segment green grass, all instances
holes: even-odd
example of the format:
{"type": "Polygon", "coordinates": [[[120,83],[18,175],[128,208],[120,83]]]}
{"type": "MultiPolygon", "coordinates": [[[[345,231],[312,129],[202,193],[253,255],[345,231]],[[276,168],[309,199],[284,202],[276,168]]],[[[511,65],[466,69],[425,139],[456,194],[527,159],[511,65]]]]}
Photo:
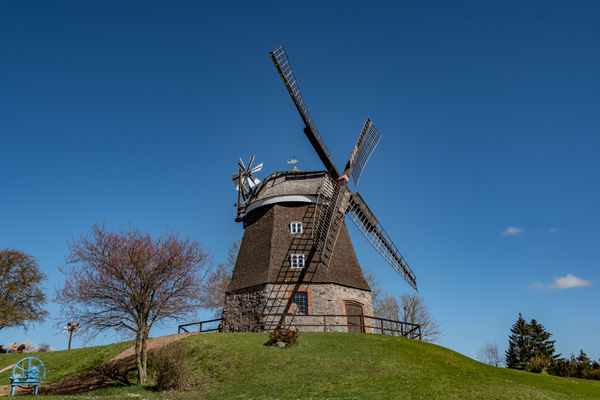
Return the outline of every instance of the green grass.
{"type": "MultiPolygon", "coordinates": [[[[67,376],[95,367],[112,358],[132,345],[132,342],[125,342],[116,344],[76,349],[68,351],[61,351],[41,353],[14,353],[0,354],[0,370],[10,365],[15,364],[20,360],[26,357],[32,356],[40,359],[44,363],[46,370],[46,376],[42,384],[49,383],[57,381],[67,376]]],[[[0,374],[0,384],[5,385],[10,384],[10,378],[13,368],[0,374]]]]}
{"type": "Polygon", "coordinates": [[[600,399],[600,381],[569,379],[487,366],[445,348],[427,343],[389,336],[324,333],[302,333],[298,344],[290,348],[281,349],[264,345],[267,339],[266,334],[216,334],[192,336],[184,339],[190,353],[189,361],[196,386],[186,393],[155,393],[148,387],[140,386],[107,388],[79,396],[46,397],[50,399],[112,399],[133,398],[156,399],[360,399],[508,399],[512,400],[539,399],[547,400],[588,399],[600,399]]]}
{"type": "Polygon", "coordinates": [[[600,399],[600,382],[567,379],[488,366],[442,347],[408,339],[377,335],[329,334],[301,334],[298,346],[285,349],[263,346],[267,336],[258,334],[212,335],[196,336],[186,339],[191,351],[197,378],[208,398],[280,398],[284,399],[303,398],[393,399],[600,399]]]}

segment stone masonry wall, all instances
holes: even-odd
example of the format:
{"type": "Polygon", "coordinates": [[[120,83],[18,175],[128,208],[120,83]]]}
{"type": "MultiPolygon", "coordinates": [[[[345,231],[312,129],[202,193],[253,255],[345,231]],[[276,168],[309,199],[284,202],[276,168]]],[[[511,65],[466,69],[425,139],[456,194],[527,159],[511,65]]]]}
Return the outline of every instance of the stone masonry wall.
{"type": "Polygon", "coordinates": [[[239,332],[256,331],[260,321],[254,315],[264,313],[267,308],[266,305],[267,299],[263,293],[264,285],[261,285],[246,289],[237,291],[231,294],[226,294],[225,303],[223,309],[223,330],[226,332],[239,332]]]}
{"type": "MultiPolygon", "coordinates": [[[[346,326],[347,322],[345,317],[314,317],[310,315],[327,314],[346,315],[345,302],[349,301],[362,304],[364,316],[373,316],[373,311],[371,295],[370,291],[353,288],[335,284],[265,284],[227,294],[223,312],[224,321],[223,327],[226,332],[247,331],[256,331],[279,325],[285,326],[291,323],[317,325],[309,327],[298,327],[302,331],[326,331],[347,332],[346,326]],[[297,314],[294,305],[289,299],[292,291],[307,292],[309,315],[303,315],[297,314]],[[265,317],[259,320],[253,315],[258,314],[281,314],[287,312],[294,315],[286,317],[265,317]]],[[[365,325],[373,325],[373,321],[366,318],[365,325]]],[[[371,328],[366,332],[373,332],[371,328]]]]}

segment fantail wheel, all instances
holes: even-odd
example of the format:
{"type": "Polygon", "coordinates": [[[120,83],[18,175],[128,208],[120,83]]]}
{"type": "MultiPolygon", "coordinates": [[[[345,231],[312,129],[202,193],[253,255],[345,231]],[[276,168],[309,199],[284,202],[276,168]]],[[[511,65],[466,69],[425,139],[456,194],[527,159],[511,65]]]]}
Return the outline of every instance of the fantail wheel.
{"type": "Polygon", "coordinates": [[[13,373],[12,376],[15,377],[19,376],[21,380],[33,379],[37,379],[41,383],[45,377],[45,367],[42,361],[35,357],[26,357],[18,362],[13,369],[13,373]]]}
{"type": "Polygon", "coordinates": [[[15,392],[15,387],[19,387],[23,388],[33,386],[34,388],[34,394],[38,394],[38,389],[45,376],[45,367],[42,361],[35,357],[26,357],[18,362],[13,369],[13,372],[11,378],[11,396],[14,396],[15,392]]]}

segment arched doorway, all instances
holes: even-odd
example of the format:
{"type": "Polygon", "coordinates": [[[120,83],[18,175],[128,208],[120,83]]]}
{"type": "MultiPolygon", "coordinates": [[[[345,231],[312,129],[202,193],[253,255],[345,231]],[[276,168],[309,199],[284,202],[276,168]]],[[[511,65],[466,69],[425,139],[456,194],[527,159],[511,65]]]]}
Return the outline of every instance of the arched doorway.
{"type": "Polygon", "coordinates": [[[365,331],[363,313],[363,308],[362,304],[355,301],[344,301],[345,313],[347,315],[348,333],[364,333],[365,331]]]}

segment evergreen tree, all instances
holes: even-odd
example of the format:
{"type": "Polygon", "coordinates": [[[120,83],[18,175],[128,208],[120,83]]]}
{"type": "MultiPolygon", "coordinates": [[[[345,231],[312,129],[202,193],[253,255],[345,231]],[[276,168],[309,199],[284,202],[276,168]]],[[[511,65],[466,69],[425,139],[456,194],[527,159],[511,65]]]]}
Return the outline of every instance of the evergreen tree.
{"type": "Polygon", "coordinates": [[[587,374],[588,375],[592,365],[592,364],[591,360],[581,348],[579,356],[575,358],[576,364],[577,373],[577,377],[586,378],[587,374]]]}
{"type": "Polygon", "coordinates": [[[519,317],[511,329],[511,334],[509,337],[509,346],[506,352],[506,365],[508,368],[519,369],[524,369],[525,367],[532,357],[532,349],[531,342],[529,338],[529,325],[519,312],[519,317]]]}
{"type": "Polygon", "coordinates": [[[529,327],[529,339],[532,353],[531,355],[531,359],[524,368],[527,370],[533,372],[540,372],[546,370],[552,360],[558,357],[554,355],[554,345],[555,341],[550,340],[551,334],[547,332],[543,325],[540,324],[533,318],[528,325],[529,327]]]}
{"type": "Polygon", "coordinates": [[[543,325],[539,323],[533,318],[529,324],[530,340],[532,345],[533,357],[541,359],[541,358],[545,358],[548,362],[552,359],[559,358],[560,354],[556,355],[554,354],[555,350],[555,341],[549,339],[552,335],[551,333],[547,332],[543,325]]]}
{"type": "Polygon", "coordinates": [[[547,332],[543,325],[532,319],[528,324],[519,313],[519,317],[511,329],[511,334],[509,337],[509,347],[506,353],[506,363],[508,368],[521,369],[536,372],[540,372],[547,369],[552,360],[556,359],[561,355],[555,355],[554,340],[550,340],[551,334],[547,332]]]}
{"type": "Polygon", "coordinates": [[[548,370],[549,374],[565,377],[572,377],[586,379],[591,379],[600,380],[600,363],[589,358],[581,349],[579,354],[576,358],[572,353],[570,358],[560,358],[551,361],[548,370]]]}

